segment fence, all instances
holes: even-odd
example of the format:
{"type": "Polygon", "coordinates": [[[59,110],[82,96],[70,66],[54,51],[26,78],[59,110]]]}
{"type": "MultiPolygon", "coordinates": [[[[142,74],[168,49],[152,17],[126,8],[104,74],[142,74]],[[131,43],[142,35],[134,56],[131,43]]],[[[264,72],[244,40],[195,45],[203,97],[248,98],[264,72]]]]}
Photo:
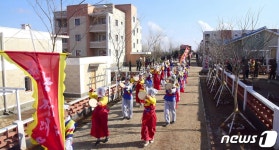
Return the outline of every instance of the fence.
{"type": "MultiPolygon", "coordinates": [[[[252,86],[249,86],[240,81],[239,80],[237,85],[238,87],[237,96],[238,94],[238,100],[242,101],[243,107],[243,112],[247,109],[251,110],[256,117],[261,121],[261,123],[265,125],[268,130],[273,130],[277,131],[278,134],[279,130],[279,107],[258,93],[258,92],[254,91],[252,86]]],[[[224,80],[231,92],[234,92],[236,76],[232,74],[225,71],[223,75],[222,72],[223,71],[221,67],[218,66],[214,69],[215,71],[212,76],[215,76],[215,78],[218,78],[220,82],[222,78],[222,75],[224,80]]],[[[274,148],[277,149],[279,148],[279,142],[278,137],[275,145],[274,148]]],[[[210,78],[210,76],[207,77],[210,78]]]]}

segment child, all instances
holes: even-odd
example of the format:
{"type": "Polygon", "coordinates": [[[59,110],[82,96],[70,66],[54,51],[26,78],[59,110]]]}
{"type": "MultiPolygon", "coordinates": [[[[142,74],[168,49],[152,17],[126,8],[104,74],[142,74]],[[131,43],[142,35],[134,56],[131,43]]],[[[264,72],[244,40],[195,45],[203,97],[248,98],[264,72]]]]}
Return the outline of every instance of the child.
{"type": "Polygon", "coordinates": [[[73,150],[72,144],[73,142],[73,135],[75,128],[75,121],[71,119],[71,115],[70,117],[68,110],[69,110],[69,105],[64,105],[64,112],[65,128],[65,150],[73,150]]]}

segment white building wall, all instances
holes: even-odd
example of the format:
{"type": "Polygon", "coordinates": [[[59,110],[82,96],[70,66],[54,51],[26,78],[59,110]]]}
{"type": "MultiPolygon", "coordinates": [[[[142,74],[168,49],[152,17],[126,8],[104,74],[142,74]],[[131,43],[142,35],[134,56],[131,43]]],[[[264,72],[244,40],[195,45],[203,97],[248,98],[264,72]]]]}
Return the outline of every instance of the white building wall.
{"type": "Polygon", "coordinates": [[[110,85],[111,81],[111,75],[110,70],[106,69],[110,67],[111,66],[105,62],[111,58],[108,56],[95,56],[97,57],[92,57],[72,58],[67,58],[66,62],[66,66],[65,73],[66,73],[65,86],[66,88],[64,93],[70,95],[80,95],[82,96],[87,95],[90,87],[90,79],[93,75],[98,76],[98,78],[96,82],[96,87],[92,87],[95,88],[103,86],[110,85]],[[97,65],[96,71],[90,70],[89,67],[91,65],[97,65]]]}
{"type": "MultiPolygon", "coordinates": [[[[29,29],[21,29],[4,27],[0,27],[0,33],[2,33],[3,43],[3,49],[7,50],[24,51],[48,52],[52,52],[52,47],[51,34],[47,32],[37,31],[29,29]]],[[[58,38],[54,52],[62,52],[62,43],[60,38],[58,38]],[[60,44],[58,43],[61,42],[60,44]]]]}
{"type": "Polygon", "coordinates": [[[117,62],[116,57],[116,51],[117,49],[121,51],[122,51],[122,53],[119,62],[121,62],[120,64],[124,61],[125,51],[126,51],[125,46],[125,13],[117,9],[113,9],[113,14],[109,14],[110,20],[109,18],[110,22],[108,24],[108,50],[110,51],[112,63],[116,63],[117,62]],[[118,26],[116,26],[116,20],[118,20],[118,26]],[[118,35],[118,41],[116,41],[116,35],[118,35]]]}
{"type": "MultiPolygon", "coordinates": [[[[15,51],[50,52],[52,52],[52,44],[51,37],[50,33],[46,32],[36,31],[28,29],[21,29],[5,27],[0,27],[0,50],[15,51]],[[33,42],[35,46],[34,49],[33,42]]],[[[25,81],[24,79],[26,76],[23,71],[19,69],[16,65],[12,64],[5,60],[0,61],[0,86],[3,87],[5,81],[5,87],[21,88],[25,88],[25,81]]],[[[19,91],[19,95],[20,103],[22,108],[27,107],[31,108],[32,104],[34,101],[33,96],[32,98],[33,91],[19,91]]],[[[10,94],[6,96],[7,101],[7,108],[5,109],[10,109],[16,106],[16,99],[15,94],[10,94]]],[[[59,36],[56,41],[56,46],[54,52],[62,52],[62,41],[59,36]]],[[[4,111],[4,104],[2,101],[0,104],[0,111],[4,111]]],[[[4,100],[4,97],[0,95],[0,99],[4,100]]]]}
{"type": "MultiPolygon", "coordinates": [[[[142,28],[141,28],[139,20],[137,19],[136,20],[134,23],[132,18],[132,26],[135,31],[135,34],[132,34],[132,51],[130,52],[142,52],[142,41],[141,32],[142,28]],[[133,46],[135,43],[135,47],[133,46]]],[[[135,18],[138,18],[137,17],[135,14],[135,18]]]]}

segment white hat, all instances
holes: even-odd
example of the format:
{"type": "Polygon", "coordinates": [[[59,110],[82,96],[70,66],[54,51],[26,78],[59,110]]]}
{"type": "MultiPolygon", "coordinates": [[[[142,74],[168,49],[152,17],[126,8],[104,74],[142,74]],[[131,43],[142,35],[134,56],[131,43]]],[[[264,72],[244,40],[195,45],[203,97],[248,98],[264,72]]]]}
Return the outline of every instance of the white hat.
{"type": "Polygon", "coordinates": [[[102,97],[105,96],[105,92],[106,92],[104,87],[99,87],[97,90],[98,97],[102,97]]]}
{"type": "Polygon", "coordinates": [[[64,104],[64,108],[65,110],[69,110],[69,105],[68,104],[64,104]]]}
{"type": "Polygon", "coordinates": [[[158,92],[158,90],[153,88],[148,88],[147,90],[147,94],[153,96],[155,96],[158,92]]]}

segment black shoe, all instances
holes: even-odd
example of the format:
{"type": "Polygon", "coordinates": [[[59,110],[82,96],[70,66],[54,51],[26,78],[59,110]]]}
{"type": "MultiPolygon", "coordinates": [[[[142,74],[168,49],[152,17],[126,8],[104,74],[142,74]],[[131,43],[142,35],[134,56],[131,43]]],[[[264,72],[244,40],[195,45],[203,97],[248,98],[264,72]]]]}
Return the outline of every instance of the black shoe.
{"type": "Polygon", "coordinates": [[[95,142],[95,146],[98,146],[96,145],[100,144],[100,140],[99,139],[95,142]]]}
{"type": "Polygon", "coordinates": [[[176,121],[171,121],[170,124],[174,124],[175,122],[176,121]]]}
{"type": "Polygon", "coordinates": [[[124,120],[128,118],[124,117],[121,119],[124,120]]]}
{"type": "Polygon", "coordinates": [[[168,123],[166,123],[162,126],[165,127],[166,127],[170,124],[168,123]]]}
{"type": "Polygon", "coordinates": [[[107,136],[103,141],[103,143],[105,143],[109,141],[109,138],[107,136]]]}
{"type": "Polygon", "coordinates": [[[130,117],[127,117],[127,120],[130,120],[130,117]]]}

